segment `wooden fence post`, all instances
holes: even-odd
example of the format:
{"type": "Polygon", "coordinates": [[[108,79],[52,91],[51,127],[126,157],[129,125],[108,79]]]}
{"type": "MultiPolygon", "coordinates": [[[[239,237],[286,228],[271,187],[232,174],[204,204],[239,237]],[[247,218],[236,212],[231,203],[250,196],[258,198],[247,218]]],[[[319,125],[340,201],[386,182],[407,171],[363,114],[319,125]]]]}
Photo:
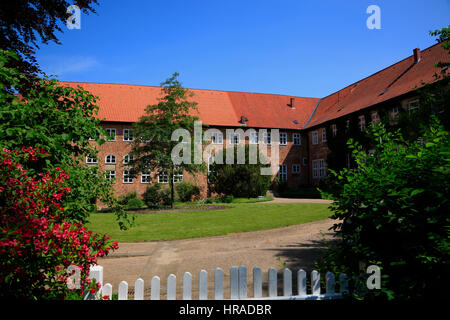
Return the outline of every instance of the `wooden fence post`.
{"type": "Polygon", "coordinates": [[[268,285],[269,297],[276,297],[277,295],[277,270],[273,268],[269,268],[268,275],[268,281],[269,281],[268,285]]]}
{"type": "Polygon", "coordinates": [[[125,281],[121,281],[119,285],[118,292],[118,300],[128,300],[128,283],[125,281]]]}
{"type": "Polygon", "coordinates": [[[208,298],[208,274],[206,270],[201,270],[199,273],[199,300],[207,300],[208,298]]]}
{"type": "Polygon", "coordinates": [[[144,280],[140,278],[139,278],[135,281],[134,294],[134,300],[144,300],[144,280]]]}
{"type": "Polygon", "coordinates": [[[176,300],[176,277],[174,274],[170,274],[168,277],[167,282],[167,300],[176,300]]]}
{"type": "Polygon", "coordinates": [[[215,296],[214,294],[215,300],[223,300],[223,272],[221,268],[216,268],[214,278],[214,286],[215,296]]]}
{"type": "Polygon", "coordinates": [[[158,276],[154,276],[151,281],[151,300],[160,300],[160,279],[158,276]]]}
{"type": "Polygon", "coordinates": [[[283,271],[283,295],[286,296],[292,296],[292,272],[287,268],[286,267],[283,271]]]}
{"type": "Polygon", "coordinates": [[[262,270],[258,267],[257,266],[253,268],[253,296],[256,298],[261,298],[262,296],[262,270]]]}
{"type": "Polygon", "coordinates": [[[192,298],[192,276],[190,272],[185,272],[183,279],[183,300],[191,300],[192,298]]]}

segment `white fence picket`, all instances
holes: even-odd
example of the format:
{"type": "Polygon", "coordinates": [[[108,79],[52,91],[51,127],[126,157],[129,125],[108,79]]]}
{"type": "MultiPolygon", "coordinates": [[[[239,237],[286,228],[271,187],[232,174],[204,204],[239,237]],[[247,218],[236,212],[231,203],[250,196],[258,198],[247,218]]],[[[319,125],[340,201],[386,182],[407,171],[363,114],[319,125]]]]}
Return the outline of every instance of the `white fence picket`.
{"type": "Polygon", "coordinates": [[[254,267],[253,270],[253,296],[256,298],[258,298],[262,297],[262,270],[258,267],[254,267]]]}
{"type": "Polygon", "coordinates": [[[276,297],[277,295],[277,270],[273,268],[269,268],[268,275],[268,281],[269,281],[268,285],[268,289],[269,297],[276,297]]]}
{"type": "MultiPolygon", "coordinates": [[[[348,293],[348,280],[346,274],[340,273],[339,278],[340,288],[339,293],[336,293],[336,280],[335,275],[331,272],[326,272],[326,293],[321,294],[320,281],[320,273],[314,269],[311,273],[311,294],[308,294],[306,282],[306,272],[300,268],[297,273],[297,295],[293,295],[292,276],[292,271],[286,267],[282,272],[283,290],[283,295],[278,296],[278,276],[276,268],[269,268],[268,273],[268,297],[262,297],[262,270],[258,267],[253,267],[253,298],[248,298],[247,287],[247,268],[243,266],[238,267],[234,266],[230,268],[230,299],[255,299],[278,300],[289,299],[312,300],[332,299],[341,298],[343,294],[348,293]]],[[[214,299],[219,300],[224,299],[223,288],[223,282],[224,274],[221,268],[216,268],[214,275],[214,299]]],[[[198,296],[199,300],[206,300],[209,298],[208,289],[208,274],[206,270],[200,270],[199,277],[198,296]]],[[[185,272],[183,279],[183,300],[192,300],[192,276],[189,272],[185,272]]],[[[176,300],[176,276],[172,274],[167,277],[167,300],[176,300]]],[[[160,300],[161,282],[159,277],[155,276],[151,281],[150,296],[152,300],[160,300]]],[[[134,300],[144,300],[144,280],[140,278],[134,282],[134,300]]],[[[125,281],[121,281],[118,287],[118,300],[128,300],[128,283],[125,281]]],[[[112,284],[106,283],[99,291],[104,298],[106,295],[108,300],[112,300],[112,284]]],[[[92,277],[102,279],[102,268],[97,268],[98,272],[92,272],[92,277]]],[[[92,297],[94,299],[99,299],[100,295],[92,297]]]]}
{"type": "Polygon", "coordinates": [[[125,281],[121,281],[119,285],[118,294],[118,300],[128,300],[128,283],[125,281]]]}
{"type": "Polygon", "coordinates": [[[104,285],[101,290],[101,293],[103,297],[107,296],[108,298],[108,300],[112,300],[112,285],[109,283],[108,283],[104,285]]]}
{"type": "Polygon", "coordinates": [[[221,268],[216,268],[214,278],[214,299],[217,300],[223,300],[223,272],[221,268]]]}
{"type": "Polygon", "coordinates": [[[335,277],[333,273],[331,272],[327,272],[326,275],[326,293],[329,294],[334,294],[335,292],[335,277]]]}
{"type": "Polygon", "coordinates": [[[316,296],[319,296],[320,294],[320,273],[318,272],[319,271],[313,270],[311,274],[311,280],[312,294],[316,296]]]}
{"type": "Polygon", "coordinates": [[[134,294],[134,300],[144,300],[144,280],[140,278],[139,278],[135,281],[134,294]]]}
{"type": "Polygon", "coordinates": [[[176,300],[176,277],[174,274],[170,274],[168,277],[167,282],[167,300],[176,300]]]}
{"type": "Polygon", "coordinates": [[[292,272],[287,268],[286,267],[283,271],[283,296],[292,296],[292,272]]]}
{"type": "Polygon", "coordinates": [[[158,276],[154,276],[151,281],[151,300],[160,300],[160,279],[158,276]]]}
{"type": "Polygon", "coordinates": [[[349,292],[348,289],[348,282],[347,275],[345,273],[341,273],[339,276],[340,286],[340,292],[341,294],[345,294],[349,292]]]}
{"type": "Polygon", "coordinates": [[[244,266],[240,266],[238,270],[239,276],[239,299],[243,299],[247,298],[247,268],[244,266]]]}
{"type": "Polygon", "coordinates": [[[230,268],[230,299],[238,299],[239,297],[239,281],[238,268],[234,266],[230,268]]]}
{"type": "Polygon", "coordinates": [[[191,300],[192,298],[192,277],[191,273],[187,272],[185,272],[183,279],[183,300],[191,300]]]}
{"type": "Polygon", "coordinates": [[[206,270],[201,270],[199,273],[199,300],[207,300],[208,298],[208,274],[206,270]]]}
{"type": "Polygon", "coordinates": [[[306,275],[306,273],[303,269],[299,269],[297,273],[297,282],[298,294],[299,296],[303,296],[307,295],[306,275]]]}

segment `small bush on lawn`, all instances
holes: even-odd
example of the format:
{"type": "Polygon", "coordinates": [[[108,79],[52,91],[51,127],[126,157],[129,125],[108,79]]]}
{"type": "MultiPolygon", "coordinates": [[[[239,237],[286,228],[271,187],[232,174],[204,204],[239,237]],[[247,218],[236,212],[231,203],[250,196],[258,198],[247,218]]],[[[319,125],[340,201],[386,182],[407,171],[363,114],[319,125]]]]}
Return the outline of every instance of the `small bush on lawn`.
{"type": "Polygon", "coordinates": [[[126,206],[131,199],[138,199],[138,196],[136,191],[132,191],[124,195],[119,197],[118,200],[119,204],[124,205],[126,206]]]}
{"type": "Polygon", "coordinates": [[[179,183],[178,183],[175,188],[179,199],[181,202],[188,202],[194,199],[198,199],[200,195],[200,188],[191,182],[183,181],[179,183]]]}
{"type": "MultiPolygon", "coordinates": [[[[208,178],[211,183],[211,191],[221,195],[232,195],[233,197],[254,198],[258,196],[265,195],[270,186],[271,175],[261,175],[261,168],[267,168],[267,165],[263,165],[262,163],[266,163],[263,155],[258,151],[254,154],[258,156],[256,164],[250,164],[249,157],[250,153],[250,149],[249,145],[245,145],[244,149],[245,155],[245,163],[241,164],[226,164],[212,163],[210,166],[210,171],[208,178]]],[[[238,148],[231,147],[224,150],[219,151],[215,156],[216,159],[227,159],[230,153],[234,153],[234,159],[238,159],[238,148]]]]}
{"type": "Polygon", "coordinates": [[[225,203],[232,203],[234,199],[235,198],[231,195],[224,195],[226,196],[221,196],[223,197],[219,198],[220,202],[225,203]]]}
{"type": "Polygon", "coordinates": [[[129,209],[133,210],[134,209],[141,209],[145,204],[141,199],[137,198],[131,198],[126,205],[126,208],[129,209]]]}
{"type": "Polygon", "coordinates": [[[171,192],[169,188],[162,188],[160,184],[156,183],[156,184],[148,186],[146,190],[142,195],[144,203],[150,208],[159,208],[163,206],[170,206],[171,202],[171,192]]]}

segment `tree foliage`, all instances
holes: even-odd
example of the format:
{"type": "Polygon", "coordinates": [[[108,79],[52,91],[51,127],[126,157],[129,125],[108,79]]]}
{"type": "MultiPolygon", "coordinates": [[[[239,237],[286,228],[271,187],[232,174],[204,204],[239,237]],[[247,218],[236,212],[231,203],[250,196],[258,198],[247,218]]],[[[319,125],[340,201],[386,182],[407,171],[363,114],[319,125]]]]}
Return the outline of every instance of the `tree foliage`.
{"type": "Polygon", "coordinates": [[[261,153],[257,152],[257,159],[255,164],[250,164],[250,148],[248,144],[243,147],[245,154],[245,161],[242,165],[235,160],[233,164],[218,163],[217,159],[227,159],[227,153],[234,153],[233,159],[238,159],[238,148],[232,147],[218,151],[214,156],[217,162],[210,164],[210,171],[208,178],[211,186],[210,190],[220,195],[231,195],[234,197],[245,197],[250,198],[265,195],[270,186],[271,180],[271,175],[261,175],[261,168],[266,167],[263,163],[267,163],[265,159],[261,153]]]}
{"type": "Polygon", "coordinates": [[[99,124],[101,120],[94,118],[98,110],[95,97],[81,87],[73,88],[60,85],[56,80],[47,78],[43,79],[36,79],[32,86],[27,86],[27,90],[22,90],[24,85],[22,79],[28,77],[16,69],[7,67],[6,63],[11,59],[18,59],[14,53],[1,51],[0,56],[0,133],[0,148],[16,149],[25,146],[31,146],[37,148],[44,148],[49,154],[42,166],[42,171],[58,167],[62,168],[71,176],[67,183],[72,192],[60,200],[66,211],[66,218],[86,222],[88,215],[96,209],[95,202],[99,199],[115,209],[120,226],[125,229],[129,222],[126,214],[118,204],[113,194],[112,186],[97,166],[87,166],[84,162],[85,156],[94,155],[98,152],[88,139],[95,136],[99,145],[105,141],[97,137],[106,134],[99,124]],[[14,87],[15,94],[5,88],[14,87]]]}
{"type": "Polygon", "coordinates": [[[375,145],[375,152],[371,157],[360,144],[350,139],[348,144],[356,164],[354,169],[344,169],[339,172],[330,169],[333,179],[333,188],[325,195],[335,201],[331,204],[332,218],[338,221],[332,228],[340,236],[340,240],[321,262],[322,269],[332,269],[352,275],[358,275],[360,266],[377,265],[381,268],[382,277],[381,290],[361,293],[367,297],[375,297],[387,299],[433,298],[446,290],[444,283],[448,283],[449,255],[448,228],[450,221],[448,213],[450,178],[450,149],[448,133],[435,118],[430,126],[422,130],[422,135],[414,141],[406,140],[399,131],[389,132],[383,124],[371,128],[370,138],[375,145]]]}
{"type": "Polygon", "coordinates": [[[66,10],[70,5],[75,4],[87,15],[89,12],[96,13],[93,5],[98,4],[97,0],[77,0],[73,1],[57,0],[48,1],[44,0],[16,0],[12,1],[0,1],[0,27],[2,31],[0,34],[0,49],[14,51],[21,59],[8,61],[9,67],[13,67],[29,75],[36,75],[40,70],[35,57],[36,49],[39,49],[39,41],[47,45],[50,41],[60,44],[55,32],[62,32],[60,24],[65,24],[70,15],[66,10]]]}
{"type": "Polygon", "coordinates": [[[171,205],[173,205],[174,197],[174,189],[173,176],[178,171],[196,172],[205,170],[204,164],[195,164],[193,160],[194,155],[192,151],[194,146],[192,138],[188,145],[191,152],[190,163],[183,163],[175,165],[172,160],[172,149],[181,142],[172,140],[172,133],[179,129],[184,129],[192,133],[194,129],[194,122],[199,118],[191,114],[197,110],[196,103],[187,99],[193,96],[193,93],[183,87],[178,80],[179,73],[174,73],[173,76],[161,84],[162,90],[162,96],[158,104],[150,105],[146,108],[146,115],[142,116],[137,123],[134,124],[134,134],[136,138],[132,145],[132,150],[130,153],[134,158],[129,164],[132,176],[142,172],[152,172],[156,170],[167,172],[169,185],[171,192],[171,205]]]}

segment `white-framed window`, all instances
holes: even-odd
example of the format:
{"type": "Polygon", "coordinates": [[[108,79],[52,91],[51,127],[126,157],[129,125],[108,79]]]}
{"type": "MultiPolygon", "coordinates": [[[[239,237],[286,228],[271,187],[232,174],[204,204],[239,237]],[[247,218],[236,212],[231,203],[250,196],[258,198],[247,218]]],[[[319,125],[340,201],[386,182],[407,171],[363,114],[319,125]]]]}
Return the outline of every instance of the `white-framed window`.
{"type": "Polygon", "coordinates": [[[301,145],[301,134],[299,133],[293,133],[293,145],[301,145]]]}
{"type": "Polygon", "coordinates": [[[322,142],[326,142],[327,141],[326,130],[324,127],[322,130],[322,142]]]}
{"type": "Polygon", "coordinates": [[[365,117],[366,116],[363,115],[359,116],[359,125],[360,131],[364,131],[365,129],[365,117]]]}
{"type": "Polygon", "coordinates": [[[125,155],[124,155],[123,159],[123,163],[124,165],[128,165],[130,161],[134,161],[132,160],[134,159],[132,155],[127,154],[125,155]]]}
{"type": "Polygon", "coordinates": [[[259,132],[255,130],[256,131],[251,131],[250,134],[249,138],[250,144],[258,144],[259,142],[259,132]]]}
{"type": "Polygon", "coordinates": [[[133,182],[133,178],[131,177],[130,172],[129,170],[124,170],[123,173],[123,183],[126,184],[132,184],[133,182]]]}
{"type": "Polygon", "coordinates": [[[410,114],[414,112],[419,109],[419,100],[417,99],[409,102],[408,101],[407,108],[407,109],[409,113],[410,114]]]}
{"type": "Polygon", "coordinates": [[[398,118],[399,116],[399,112],[398,107],[394,107],[391,112],[391,118],[394,120],[398,118]]]}
{"type": "Polygon", "coordinates": [[[371,119],[373,123],[376,123],[380,121],[380,117],[377,111],[375,111],[371,113],[371,119]]]}
{"type": "Polygon", "coordinates": [[[221,132],[213,132],[211,136],[211,140],[213,144],[223,144],[223,133],[221,132]]]}
{"type": "Polygon", "coordinates": [[[266,145],[271,145],[271,132],[269,131],[265,131],[267,132],[263,132],[263,143],[266,145]]]}
{"type": "Polygon", "coordinates": [[[229,135],[228,139],[228,143],[234,145],[236,145],[240,143],[240,135],[237,133],[233,133],[229,135]]]}
{"type": "Polygon", "coordinates": [[[183,171],[181,170],[176,170],[178,171],[174,171],[173,178],[173,183],[178,183],[182,181],[183,181],[183,171]]]}
{"type": "Polygon", "coordinates": [[[292,173],[295,174],[299,174],[301,171],[301,165],[299,164],[293,164],[292,167],[292,173]]]}
{"type": "Polygon", "coordinates": [[[287,133],[285,132],[280,132],[279,137],[279,141],[280,145],[287,145],[287,133]]]}
{"type": "Polygon", "coordinates": [[[89,164],[97,164],[98,162],[97,158],[90,155],[86,156],[86,163],[89,164]]]}
{"type": "Polygon", "coordinates": [[[321,178],[325,177],[326,171],[326,164],[324,159],[318,159],[312,161],[313,167],[313,178],[321,178]]]}
{"type": "Polygon", "coordinates": [[[107,179],[113,182],[115,179],[116,175],[116,171],[114,170],[109,170],[105,172],[105,175],[106,179],[107,179]]]}
{"type": "Polygon", "coordinates": [[[331,129],[333,137],[335,137],[337,134],[337,126],[336,124],[332,124],[331,127],[331,129]]]}
{"type": "Polygon", "coordinates": [[[110,154],[106,156],[105,159],[105,163],[108,164],[116,164],[116,159],[115,155],[110,154]]]}
{"type": "MultiPolygon", "coordinates": [[[[97,139],[93,138],[89,138],[89,141],[94,141],[97,139]]],[[[100,139],[101,137],[101,136],[99,133],[97,138],[100,139]]]]}
{"type": "Polygon", "coordinates": [[[147,184],[151,183],[151,172],[149,171],[147,172],[142,172],[141,175],[141,183],[143,184],[147,184]]]}
{"type": "Polygon", "coordinates": [[[116,141],[116,129],[114,128],[106,128],[106,134],[107,132],[106,141],[116,141]]]}
{"type": "Polygon", "coordinates": [[[130,129],[123,129],[123,141],[133,141],[134,138],[133,133],[134,135],[134,130],[130,129]]]}
{"type": "Polygon", "coordinates": [[[158,183],[165,184],[167,184],[169,182],[169,178],[168,173],[166,170],[163,170],[158,172],[158,183]]]}
{"type": "Polygon", "coordinates": [[[278,173],[278,177],[281,182],[283,182],[287,181],[287,168],[286,164],[280,164],[279,167],[278,173]]]}
{"type": "Polygon", "coordinates": [[[318,143],[318,131],[313,131],[312,134],[312,143],[313,145],[317,145],[318,143]]]}

